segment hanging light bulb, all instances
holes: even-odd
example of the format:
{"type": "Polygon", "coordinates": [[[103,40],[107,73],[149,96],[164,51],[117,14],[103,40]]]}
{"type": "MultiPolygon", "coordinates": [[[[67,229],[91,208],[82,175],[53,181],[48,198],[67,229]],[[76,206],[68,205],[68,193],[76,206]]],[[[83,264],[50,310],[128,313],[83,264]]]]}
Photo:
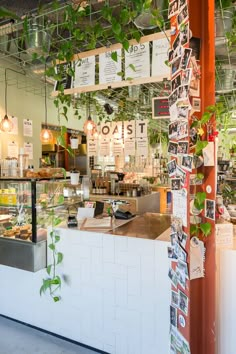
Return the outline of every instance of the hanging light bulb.
{"type": "Polygon", "coordinates": [[[6,68],[5,70],[5,113],[6,111],[4,118],[1,120],[0,125],[0,129],[4,132],[11,132],[13,128],[13,124],[11,120],[10,121],[7,115],[7,83],[6,68]]]}
{"type": "Polygon", "coordinates": [[[42,129],[40,135],[40,141],[44,144],[48,144],[52,142],[53,138],[53,136],[51,130],[47,129],[42,129]]]}
{"type": "Polygon", "coordinates": [[[11,132],[11,131],[13,128],[13,124],[11,120],[10,121],[7,115],[5,115],[3,119],[1,121],[0,125],[0,129],[4,132],[11,132]]]}
{"type": "Polygon", "coordinates": [[[83,128],[85,134],[89,134],[91,135],[96,128],[96,124],[92,119],[90,113],[90,93],[89,96],[89,113],[88,118],[85,122],[83,128]]]}
{"type": "Polygon", "coordinates": [[[46,71],[46,63],[45,66],[44,80],[45,96],[45,102],[44,100],[45,106],[45,126],[41,131],[40,135],[40,139],[41,143],[45,144],[49,144],[53,142],[53,135],[50,129],[48,129],[47,120],[47,94],[46,71]]]}

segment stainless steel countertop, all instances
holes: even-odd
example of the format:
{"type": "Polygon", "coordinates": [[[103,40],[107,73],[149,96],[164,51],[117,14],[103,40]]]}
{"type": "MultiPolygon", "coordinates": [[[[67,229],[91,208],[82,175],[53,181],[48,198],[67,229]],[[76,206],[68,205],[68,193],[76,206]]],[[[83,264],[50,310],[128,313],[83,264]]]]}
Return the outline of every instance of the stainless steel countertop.
{"type": "Polygon", "coordinates": [[[152,213],[146,213],[139,216],[125,224],[110,231],[106,232],[106,233],[114,235],[133,237],[140,238],[155,240],[167,230],[170,226],[171,216],[166,214],[152,213]]]}

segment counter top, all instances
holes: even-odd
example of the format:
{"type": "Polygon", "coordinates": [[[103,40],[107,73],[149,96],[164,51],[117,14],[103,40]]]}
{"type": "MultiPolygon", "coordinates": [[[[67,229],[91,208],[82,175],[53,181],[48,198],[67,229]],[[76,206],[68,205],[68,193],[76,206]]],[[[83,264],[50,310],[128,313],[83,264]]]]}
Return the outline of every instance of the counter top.
{"type": "Polygon", "coordinates": [[[169,229],[171,221],[171,216],[166,214],[152,213],[145,213],[139,216],[127,223],[108,232],[107,233],[114,235],[133,237],[140,238],[155,240],[167,230],[169,229]]]}
{"type": "Polygon", "coordinates": [[[100,194],[90,194],[90,199],[97,199],[112,200],[112,199],[117,200],[126,200],[135,199],[148,198],[150,195],[157,194],[159,193],[156,191],[152,192],[152,193],[139,196],[134,197],[132,196],[127,197],[126,195],[118,195],[100,194]]]}

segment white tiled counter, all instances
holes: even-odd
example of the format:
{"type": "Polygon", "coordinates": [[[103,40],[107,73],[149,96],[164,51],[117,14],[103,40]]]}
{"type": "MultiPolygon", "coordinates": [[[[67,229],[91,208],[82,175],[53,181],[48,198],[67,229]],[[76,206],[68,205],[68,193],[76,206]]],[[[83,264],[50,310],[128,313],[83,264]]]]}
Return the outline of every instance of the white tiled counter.
{"type": "Polygon", "coordinates": [[[167,276],[169,264],[167,253],[168,242],[82,231],[60,228],[61,240],[58,244],[60,250],[64,255],[63,263],[60,267],[60,273],[69,277],[69,284],[63,283],[61,292],[62,300],[56,304],[46,295],[40,297],[39,290],[43,279],[47,275],[45,270],[34,273],[24,271],[0,265],[0,281],[1,285],[0,298],[0,313],[55,333],[112,354],[169,354],[169,319],[170,283],[167,276]]]}

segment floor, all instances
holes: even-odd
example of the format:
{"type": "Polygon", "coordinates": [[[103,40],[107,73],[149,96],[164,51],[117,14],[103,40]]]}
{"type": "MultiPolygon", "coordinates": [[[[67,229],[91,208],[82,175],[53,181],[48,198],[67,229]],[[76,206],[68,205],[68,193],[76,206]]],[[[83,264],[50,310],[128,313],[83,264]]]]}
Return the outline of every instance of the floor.
{"type": "Polygon", "coordinates": [[[93,354],[98,353],[94,351],[77,345],[56,337],[21,324],[10,320],[0,316],[0,354],[93,354]]]}

